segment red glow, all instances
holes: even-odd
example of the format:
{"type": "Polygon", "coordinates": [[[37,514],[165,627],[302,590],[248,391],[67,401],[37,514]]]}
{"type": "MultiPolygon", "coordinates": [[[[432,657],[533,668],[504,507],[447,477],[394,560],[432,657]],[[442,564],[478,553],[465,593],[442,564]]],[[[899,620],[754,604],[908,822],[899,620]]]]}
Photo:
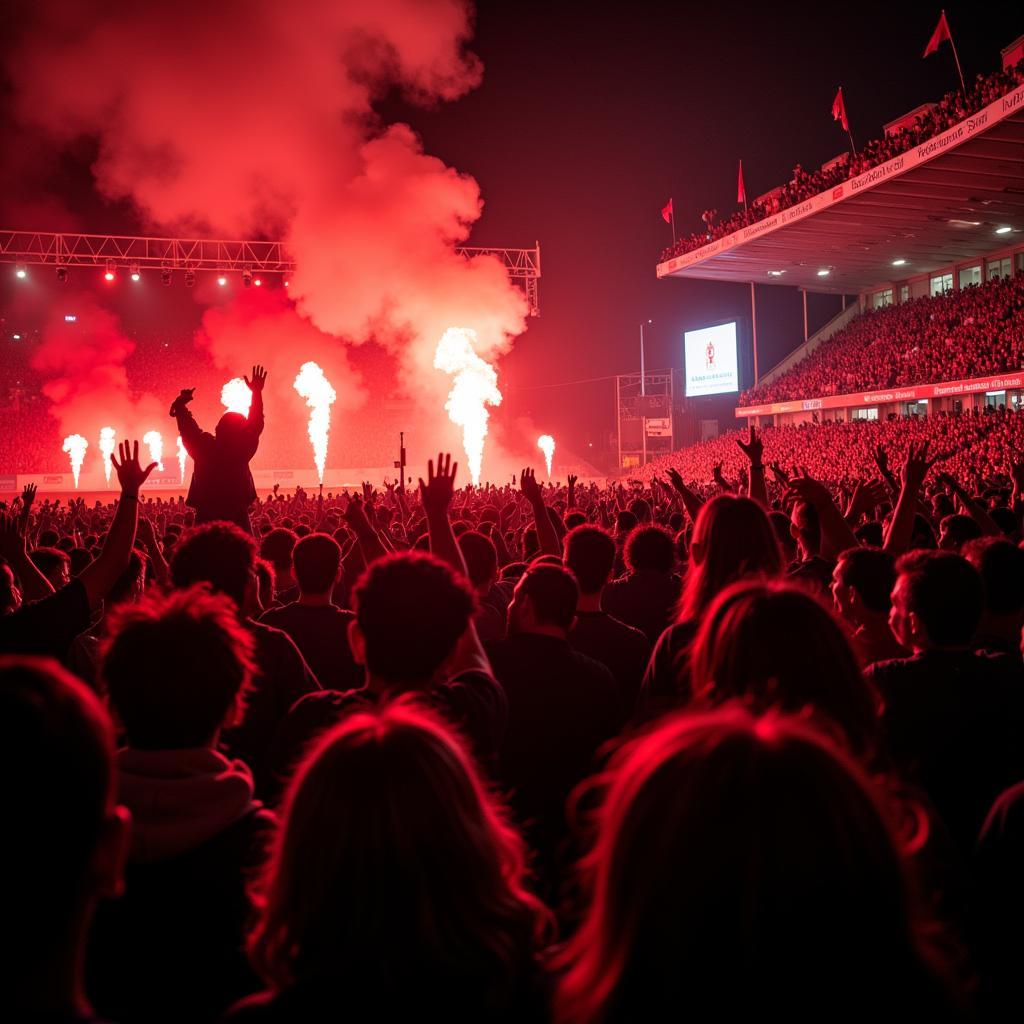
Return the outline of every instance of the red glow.
{"type": "Polygon", "coordinates": [[[115,274],[109,270],[104,273],[104,278],[107,282],[111,282],[115,280],[115,274]]]}
{"type": "Polygon", "coordinates": [[[220,286],[226,286],[228,280],[223,276],[219,276],[216,283],[220,286]]]}
{"type": "Polygon", "coordinates": [[[260,278],[255,278],[253,281],[253,285],[256,287],[260,287],[262,283],[260,278]]]}

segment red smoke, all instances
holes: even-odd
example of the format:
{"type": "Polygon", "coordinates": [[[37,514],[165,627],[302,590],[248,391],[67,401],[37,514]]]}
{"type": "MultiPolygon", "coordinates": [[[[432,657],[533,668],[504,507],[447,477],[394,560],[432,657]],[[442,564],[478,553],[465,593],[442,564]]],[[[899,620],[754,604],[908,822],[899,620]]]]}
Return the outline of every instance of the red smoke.
{"type": "MultiPolygon", "coordinates": [[[[471,8],[459,0],[310,0],[301,4],[184,1],[174,4],[105,3],[101,6],[43,0],[9,63],[19,117],[53,139],[69,142],[84,134],[99,138],[96,184],[106,197],[132,199],[146,222],[159,230],[286,238],[298,265],[289,292],[317,332],[280,308],[261,310],[256,306],[206,317],[204,343],[236,373],[239,358],[252,359],[235,327],[244,322],[246,338],[268,339],[279,329],[295,344],[310,343],[317,351],[290,350],[287,359],[324,361],[330,334],[355,345],[372,337],[397,355],[405,388],[443,421],[443,401],[450,381],[432,367],[434,347],[447,326],[473,327],[485,358],[501,354],[524,328],[525,302],[493,257],[466,262],[452,248],[467,238],[483,207],[476,183],[425,153],[408,125],[381,125],[374,111],[374,101],[395,87],[416,104],[455,100],[479,83],[480,62],[465,49],[471,30],[471,8]]],[[[329,375],[340,395],[359,395],[340,355],[329,375]]],[[[258,356],[274,367],[273,350],[258,356]]]]}

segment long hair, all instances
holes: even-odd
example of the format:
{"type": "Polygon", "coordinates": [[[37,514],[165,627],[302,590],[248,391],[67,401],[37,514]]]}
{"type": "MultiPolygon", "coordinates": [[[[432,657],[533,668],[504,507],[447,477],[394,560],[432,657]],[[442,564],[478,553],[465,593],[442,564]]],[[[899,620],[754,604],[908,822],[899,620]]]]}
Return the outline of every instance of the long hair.
{"type": "Polygon", "coordinates": [[[456,980],[499,1002],[521,976],[546,936],[551,918],[546,908],[524,888],[524,850],[522,841],[480,779],[463,745],[441,722],[420,706],[400,700],[377,711],[353,714],[327,733],[300,765],[286,795],[282,822],[271,854],[254,892],[259,916],[247,942],[251,961],[266,981],[277,990],[305,982],[322,985],[344,976],[338,988],[364,985],[408,999],[410,985],[443,991],[456,980]]]}
{"type": "Polygon", "coordinates": [[[760,712],[773,707],[792,713],[809,712],[813,718],[824,716],[833,727],[838,727],[850,749],[859,756],[869,755],[877,740],[879,701],[864,679],[854,651],[844,631],[831,612],[803,588],[783,581],[743,580],[730,586],[718,596],[705,616],[690,653],[690,677],[695,700],[706,705],[717,705],[738,698],[760,712]]]}
{"type": "Polygon", "coordinates": [[[778,576],[783,568],[779,546],[767,515],[757,503],[748,498],[724,494],[717,496],[702,507],[697,517],[691,542],[691,557],[678,607],[677,622],[696,619],[719,592],[731,583],[747,576],[778,576]]]}
{"type": "Polygon", "coordinates": [[[857,764],[828,738],[797,719],[771,714],[758,718],[734,704],[704,715],[678,715],[621,749],[612,762],[605,794],[597,813],[597,839],[583,869],[591,901],[581,927],[565,951],[555,1017],[559,1024],[607,1024],[642,1020],[768,1017],[775,1012],[787,1019],[863,1019],[884,1009],[883,1016],[935,1019],[949,1003],[919,932],[915,898],[886,808],[857,764]]]}

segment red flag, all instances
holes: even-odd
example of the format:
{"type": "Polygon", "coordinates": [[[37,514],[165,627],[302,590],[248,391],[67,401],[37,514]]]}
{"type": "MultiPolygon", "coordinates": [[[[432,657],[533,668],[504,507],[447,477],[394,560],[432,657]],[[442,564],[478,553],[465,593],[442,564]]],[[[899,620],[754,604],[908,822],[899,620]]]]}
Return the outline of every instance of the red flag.
{"type": "Polygon", "coordinates": [[[844,130],[849,132],[849,126],[841,87],[840,85],[832,106],[832,115],[834,119],[840,121],[844,130]]]}
{"type": "Polygon", "coordinates": [[[951,34],[945,12],[943,9],[938,23],[930,39],[922,57],[926,57],[937,51],[941,43],[947,40],[952,41],[951,34]]]}
{"type": "Polygon", "coordinates": [[[673,200],[670,198],[666,206],[662,208],[661,213],[663,220],[667,223],[671,223],[673,215],[673,200]]]}
{"type": "Polygon", "coordinates": [[[739,160],[738,180],[737,203],[746,204],[746,198],[742,164],[742,159],[739,160]]]}

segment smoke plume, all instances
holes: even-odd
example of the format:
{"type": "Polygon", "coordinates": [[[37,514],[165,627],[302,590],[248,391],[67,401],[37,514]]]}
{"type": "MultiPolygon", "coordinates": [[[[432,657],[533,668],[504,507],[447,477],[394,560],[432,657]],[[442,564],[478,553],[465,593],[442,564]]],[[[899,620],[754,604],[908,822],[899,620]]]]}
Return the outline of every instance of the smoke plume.
{"type": "Polygon", "coordinates": [[[69,144],[85,134],[99,140],[94,181],[104,197],[132,200],[145,224],[153,230],[286,239],[297,264],[288,289],[295,308],[261,307],[245,295],[243,308],[213,311],[205,318],[202,341],[233,376],[254,360],[279,368],[280,401],[302,362],[315,358],[339,393],[339,408],[359,401],[363,392],[340,346],[376,340],[397,358],[401,388],[444,421],[443,403],[450,381],[432,366],[435,349],[446,328],[458,324],[476,330],[478,353],[488,361],[503,354],[525,327],[525,302],[494,257],[463,259],[452,250],[466,240],[483,207],[477,182],[426,153],[408,124],[382,124],[374,107],[392,92],[421,107],[455,100],[480,83],[482,65],[466,48],[472,31],[472,11],[464,0],[309,0],[301,4],[190,0],[168,5],[113,0],[102,5],[40,0],[8,62],[18,116],[51,140],[69,144]]]}

